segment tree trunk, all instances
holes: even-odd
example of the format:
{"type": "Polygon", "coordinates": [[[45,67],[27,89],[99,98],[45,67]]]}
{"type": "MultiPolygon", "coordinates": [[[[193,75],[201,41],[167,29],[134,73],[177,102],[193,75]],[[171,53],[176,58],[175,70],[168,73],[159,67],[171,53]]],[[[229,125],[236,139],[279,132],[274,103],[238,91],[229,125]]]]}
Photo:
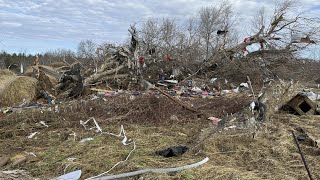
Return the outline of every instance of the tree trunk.
{"type": "Polygon", "coordinates": [[[117,72],[125,67],[126,66],[122,64],[122,65],[119,66],[113,69],[109,70],[96,74],[94,74],[89,77],[85,79],[85,85],[94,83],[98,81],[105,76],[113,74],[117,72]]]}

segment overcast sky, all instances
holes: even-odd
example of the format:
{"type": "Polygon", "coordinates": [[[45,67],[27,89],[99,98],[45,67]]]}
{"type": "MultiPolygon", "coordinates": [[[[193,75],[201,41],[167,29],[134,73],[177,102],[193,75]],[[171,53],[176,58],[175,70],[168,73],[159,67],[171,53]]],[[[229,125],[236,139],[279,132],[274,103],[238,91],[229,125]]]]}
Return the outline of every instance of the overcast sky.
{"type": "MultiPolygon", "coordinates": [[[[204,6],[213,6],[218,4],[221,0],[35,0],[31,1],[25,0],[0,0],[0,50],[4,50],[12,52],[41,53],[58,48],[62,48],[76,50],[78,44],[81,40],[90,39],[98,43],[109,41],[110,42],[124,42],[128,35],[127,28],[134,22],[142,23],[146,18],[151,17],[159,18],[166,17],[171,17],[181,22],[192,16],[195,16],[200,8],[204,6]]],[[[236,14],[241,20],[242,24],[241,28],[245,28],[249,19],[256,15],[257,10],[264,6],[269,13],[274,9],[274,1],[270,0],[230,0],[236,14]]],[[[320,0],[299,0],[299,6],[300,10],[304,11],[307,15],[320,17],[320,0]]]]}

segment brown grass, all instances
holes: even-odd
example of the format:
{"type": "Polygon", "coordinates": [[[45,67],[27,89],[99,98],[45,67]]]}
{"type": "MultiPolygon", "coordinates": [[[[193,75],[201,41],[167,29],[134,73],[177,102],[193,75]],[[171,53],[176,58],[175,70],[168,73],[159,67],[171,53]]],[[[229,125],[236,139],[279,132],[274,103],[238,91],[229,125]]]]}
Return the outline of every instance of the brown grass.
{"type": "MultiPolygon", "coordinates": [[[[208,156],[210,159],[208,163],[198,168],[170,174],[162,174],[150,173],[143,175],[145,179],[308,179],[290,133],[291,129],[297,126],[305,127],[309,134],[317,137],[319,117],[315,116],[298,117],[284,114],[275,115],[259,129],[254,139],[248,129],[223,131],[212,135],[195,151],[190,151],[180,157],[170,158],[163,158],[155,155],[155,151],[171,146],[180,145],[196,146],[198,142],[189,143],[204,128],[213,127],[208,120],[200,119],[163,97],[156,98],[145,95],[132,100],[125,96],[108,98],[107,101],[98,100],[92,101],[88,100],[72,101],[60,106],[60,113],[35,109],[31,109],[11,114],[0,121],[0,155],[13,156],[27,152],[34,152],[38,157],[28,157],[28,161],[19,167],[28,171],[35,177],[46,179],[53,177],[78,169],[83,171],[83,179],[103,172],[109,169],[116,163],[126,157],[133,146],[122,146],[121,138],[105,135],[100,135],[92,131],[87,131],[79,124],[79,120],[85,120],[92,116],[96,117],[99,124],[104,131],[118,133],[122,123],[129,137],[137,142],[137,148],[127,162],[121,164],[109,173],[115,174],[148,168],[173,167],[194,163],[208,156]],[[28,139],[27,136],[36,131],[41,134],[36,135],[37,139],[28,139]],[[79,143],[80,139],[94,137],[93,141],[79,143]],[[45,121],[49,128],[39,125],[38,121],[45,121]],[[69,135],[76,132],[76,141],[69,135]],[[68,158],[77,158],[73,161],[69,161],[68,158]]],[[[219,108],[224,109],[232,104],[226,99],[194,99],[185,102],[194,104],[195,108],[211,111],[212,116],[219,117],[219,108]]],[[[317,148],[301,145],[315,180],[320,178],[320,160],[317,148]]],[[[237,101],[241,101],[241,97],[237,101]]]]}

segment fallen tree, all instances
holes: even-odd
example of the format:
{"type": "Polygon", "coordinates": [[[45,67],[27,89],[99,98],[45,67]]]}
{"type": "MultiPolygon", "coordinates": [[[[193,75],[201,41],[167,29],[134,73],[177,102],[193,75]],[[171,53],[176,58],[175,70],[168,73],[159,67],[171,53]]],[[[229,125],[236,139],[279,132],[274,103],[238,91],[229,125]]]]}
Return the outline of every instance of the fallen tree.
{"type": "Polygon", "coordinates": [[[126,66],[123,64],[121,65],[116,67],[112,69],[103,71],[99,73],[91,75],[91,76],[85,79],[85,83],[86,85],[94,83],[103,79],[104,80],[108,79],[117,78],[128,77],[126,76],[118,76],[114,73],[116,73],[123,69],[126,66]]]}

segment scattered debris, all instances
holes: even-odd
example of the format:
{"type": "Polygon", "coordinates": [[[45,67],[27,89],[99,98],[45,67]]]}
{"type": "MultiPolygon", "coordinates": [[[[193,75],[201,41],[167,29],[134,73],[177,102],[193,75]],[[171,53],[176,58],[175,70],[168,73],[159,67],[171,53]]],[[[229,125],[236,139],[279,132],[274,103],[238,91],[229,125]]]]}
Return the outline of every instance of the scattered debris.
{"type": "Polygon", "coordinates": [[[94,138],[85,138],[81,140],[80,143],[84,143],[85,142],[94,140],[94,138]]]}
{"type": "Polygon", "coordinates": [[[164,82],[172,83],[173,84],[177,84],[179,82],[176,80],[164,80],[164,82]]]}
{"type": "Polygon", "coordinates": [[[209,117],[208,119],[212,121],[212,123],[216,126],[218,126],[218,124],[221,120],[221,119],[214,117],[209,117]]]}
{"type": "Polygon", "coordinates": [[[240,86],[241,87],[249,88],[249,87],[248,83],[241,83],[240,86]]]}
{"type": "Polygon", "coordinates": [[[96,132],[98,132],[102,133],[102,130],[96,121],[94,117],[89,118],[87,121],[83,122],[82,120],[80,120],[80,124],[87,130],[87,125],[88,127],[87,123],[91,121],[94,123],[94,127],[89,128],[89,130],[94,129],[96,128],[96,132]]]}
{"type": "MultiPolygon", "coordinates": [[[[313,129],[318,117],[311,116],[320,112],[319,101],[319,82],[317,90],[302,90],[298,85],[309,86],[308,82],[318,82],[316,70],[320,68],[320,63],[295,58],[293,52],[297,46],[314,44],[316,40],[311,38],[312,34],[288,42],[288,46],[280,48],[273,46],[280,41],[290,41],[277,32],[292,26],[290,20],[284,17],[287,12],[277,12],[269,27],[262,26],[256,34],[247,36],[240,44],[229,44],[229,27],[222,27],[216,32],[217,38],[211,49],[207,49],[206,55],[202,54],[204,49],[198,48],[190,37],[181,36],[182,40],[176,39],[180,44],[144,42],[146,34],[140,35],[140,31],[133,24],[129,29],[131,41],[126,45],[100,45],[97,51],[97,56],[85,63],[74,58],[76,63],[69,63],[63,57],[63,65],[57,68],[40,64],[39,55],[31,69],[32,73],[28,75],[28,67],[16,62],[10,64],[9,68],[18,67],[25,76],[19,76],[8,70],[0,70],[0,130],[0,140],[2,145],[0,163],[5,168],[22,167],[41,179],[64,172],[62,176],[55,178],[60,180],[73,179],[107,179],[124,178],[149,172],[162,173],[174,172],[196,167],[208,162],[208,157],[199,162],[189,165],[175,168],[143,169],[147,167],[169,166],[173,159],[165,159],[160,162],[154,161],[158,156],[148,154],[156,146],[168,147],[172,144],[187,144],[187,146],[176,146],[155,152],[164,157],[174,157],[183,155],[177,164],[196,161],[207,153],[214,163],[200,171],[176,175],[181,179],[214,178],[203,174],[210,172],[216,177],[246,179],[288,179],[292,178],[305,179],[300,167],[290,160],[296,152],[288,139],[288,129],[299,126],[293,133],[301,156],[308,171],[299,143],[309,149],[305,152],[307,159],[319,154],[317,136],[313,129]],[[121,123],[119,135],[107,132],[102,127],[117,128],[121,123]],[[277,113],[283,106],[291,113],[305,116],[296,116],[286,113],[277,113]],[[98,143],[104,135],[114,137],[106,142],[98,143]],[[139,141],[129,139],[129,134],[139,137],[139,141]],[[185,48],[184,39],[190,40],[190,46],[185,48]],[[136,142],[142,142],[138,152],[136,142]],[[141,170],[120,174],[119,173],[137,169],[141,170]],[[127,135],[124,126],[131,131],[127,135]],[[115,175],[104,176],[112,171],[115,175]],[[93,143],[83,143],[94,139],[93,143]],[[305,118],[310,121],[298,121],[305,118]],[[290,118],[297,118],[293,123],[290,118]],[[133,161],[128,164],[129,158],[133,161]]],[[[27,179],[30,177],[19,176],[19,171],[6,171],[10,175],[4,176],[4,171],[0,171],[0,179],[27,179]]],[[[310,164],[314,170],[314,177],[319,178],[319,160],[315,158],[310,164]]]]}
{"type": "Polygon", "coordinates": [[[227,33],[229,31],[227,30],[218,30],[217,33],[217,35],[223,35],[227,33]]]}
{"type": "Polygon", "coordinates": [[[56,178],[54,179],[59,180],[76,180],[80,179],[82,171],[81,170],[78,170],[71,172],[63,175],[56,178]]]}
{"type": "Polygon", "coordinates": [[[224,130],[228,130],[237,128],[237,126],[233,125],[231,126],[225,127],[224,130]]]}
{"type": "Polygon", "coordinates": [[[39,133],[40,132],[36,132],[32,133],[27,137],[28,139],[32,139],[35,135],[39,133]]]}
{"type": "Polygon", "coordinates": [[[48,128],[49,127],[44,121],[40,121],[39,123],[44,126],[48,128]]]}
{"type": "Polygon", "coordinates": [[[310,92],[302,92],[301,94],[308,97],[310,100],[315,101],[320,100],[320,95],[318,93],[310,92]]]}
{"type": "Polygon", "coordinates": [[[287,104],[287,106],[289,106],[293,114],[304,115],[308,114],[311,115],[315,114],[316,108],[315,104],[311,101],[308,97],[301,94],[298,94],[290,100],[287,104]]]}
{"type": "Polygon", "coordinates": [[[158,151],[156,151],[156,154],[164,157],[171,157],[180,156],[186,152],[187,152],[189,148],[185,146],[173,146],[175,147],[170,147],[166,149],[158,151]]]}
{"type": "Polygon", "coordinates": [[[181,102],[177,99],[176,99],[173,97],[172,97],[168,94],[159,88],[155,87],[153,87],[165,96],[177,103],[183,107],[193,112],[198,112],[198,111],[191,107],[186,104],[185,104],[181,102]]]}

